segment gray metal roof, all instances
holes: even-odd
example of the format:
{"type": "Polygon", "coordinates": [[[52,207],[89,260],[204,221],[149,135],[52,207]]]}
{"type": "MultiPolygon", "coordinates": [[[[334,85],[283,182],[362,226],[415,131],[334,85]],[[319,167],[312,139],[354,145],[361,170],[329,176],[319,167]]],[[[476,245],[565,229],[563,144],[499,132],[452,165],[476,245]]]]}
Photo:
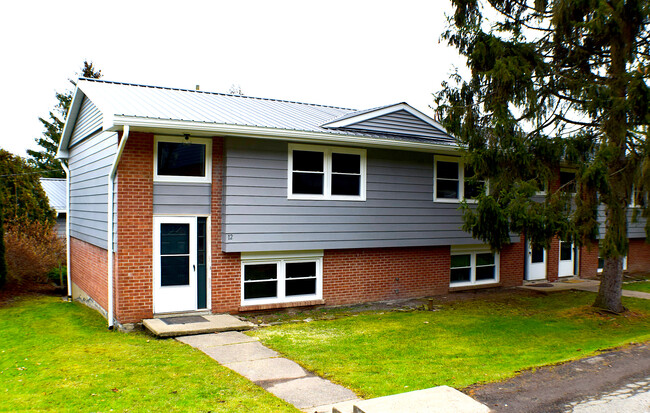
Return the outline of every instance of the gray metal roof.
{"type": "Polygon", "coordinates": [[[373,137],[410,142],[420,142],[449,145],[455,145],[454,140],[443,131],[437,139],[424,136],[404,136],[394,133],[381,134],[374,131],[352,131],[341,129],[328,128],[320,126],[335,120],[365,113],[373,110],[358,111],[353,109],[297,102],[191,90],[148,86],[83,78],[78,80],[78,87],[105,115],[134,117],[146,119],[154,119],[256,127],[356,136],[373,137]]]}
{"type": "Polygon", "coordinates": [[[50,206],[58,212],[56,213],[63,213],[67,211],[66,196],[66,180],[58,178],[40,178],[40,183],[48,198],[50,206]]]}

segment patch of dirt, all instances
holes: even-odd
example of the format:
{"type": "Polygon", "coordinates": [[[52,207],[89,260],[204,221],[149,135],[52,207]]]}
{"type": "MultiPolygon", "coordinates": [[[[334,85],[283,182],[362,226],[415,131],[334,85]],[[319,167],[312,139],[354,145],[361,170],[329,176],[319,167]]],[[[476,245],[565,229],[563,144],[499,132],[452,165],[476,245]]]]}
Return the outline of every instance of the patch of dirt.
{"type": "Polygon", "coordinates": [[[650,343],[643,343],[603,351],[598,355],[557,365],[542,367],[522,372],[514,378],[501,382],[470,386],[462,391],[484,404],[496,412],[564,412],[570,403],[607,393],[647,377],[650,373],[650,343]]]}
{"type": "Polygon", "coordinates": [[[24,282],[20,284],[14,283],[9,283],[2,289],[0,289],[0,307],[6,306],[23,297],[46,295],[54,296],[58,295],[65,296],[65,291],[60,287],[50,283],[24,282]]]}
{"type": "Polygon", "coordinates": [[[260,325],[279,324],[286,322],[306,321],[329,319],[334,319],[364,312],[389,311],[429,311],[429,307],[432,303],[434,312],[437,306],[448,303],[481,299],[490,299],[497,300],[540,295],[537,291],[524,290],[513,288],[490,288],[456,292],[434,296],[421,298],[390,300],[343,306],[320,306],[296,308],[278,309],[238,314],[239,317],[260,325]]]}

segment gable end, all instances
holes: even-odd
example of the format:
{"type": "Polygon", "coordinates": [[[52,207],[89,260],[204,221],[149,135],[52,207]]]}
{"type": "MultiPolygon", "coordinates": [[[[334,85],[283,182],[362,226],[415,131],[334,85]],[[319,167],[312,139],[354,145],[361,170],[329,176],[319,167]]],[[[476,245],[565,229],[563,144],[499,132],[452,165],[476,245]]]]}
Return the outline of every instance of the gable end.
{"type": "Polygon", "coordinates": [[[101,111],[97,107],[91,100],[84,96],[71,136],[69,147],[73,146],[92,134],[102,128],[103,118],[101,111]]]}

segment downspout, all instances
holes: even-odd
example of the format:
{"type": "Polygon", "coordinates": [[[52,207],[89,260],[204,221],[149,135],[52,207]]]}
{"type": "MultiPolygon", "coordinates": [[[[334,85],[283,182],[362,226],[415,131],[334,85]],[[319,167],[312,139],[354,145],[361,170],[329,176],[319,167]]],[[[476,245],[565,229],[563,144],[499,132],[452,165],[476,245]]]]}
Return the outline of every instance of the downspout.
{"type": "Polygon", "coordinates": [[[63,160],[59,160],[62,167],[65,173],[66,177],[66,222],[65,226],[66,240],[66,262],[67,284],[67,297],[68,301],[71,301],[72,297],[71,281],[70,264],[70,216],[69,212],[70,208],[70,174],[69,169],[63,160]]]}
{"type": "Polygon", "coordinates": [[[108,276],[108,328],[109,330],[113,329],[114,323],[114,315],[113,278],[114,274],[113,269],[113,207],[114,185],[114,180],[117,170],[118,164],[129,136],[129,126],[125,125],[123,128],[123,134],[118,146],[118,149],[112,164],[111,171],[108,177],[108,198],[107,202],[108,210],[108,218],[107,223],[108,243],[107,247],[108,255],[107,264],[108,262],[108,268],[107,272],[108,276]]]}

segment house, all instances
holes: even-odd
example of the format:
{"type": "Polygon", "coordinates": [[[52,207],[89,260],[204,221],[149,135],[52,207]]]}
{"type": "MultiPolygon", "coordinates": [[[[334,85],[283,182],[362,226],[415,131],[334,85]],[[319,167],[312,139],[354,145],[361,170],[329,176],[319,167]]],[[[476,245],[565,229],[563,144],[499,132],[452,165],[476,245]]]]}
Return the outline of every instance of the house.
{"type": "Polygon", "coordinates": [[[41,185],[48,199],[50,207],[56,211],[56,218],[55,229],[59,237],[64,238],[66,237],[67,205],[67,199],[66,195],[67,191],[66,186],[66,179],[56,178],[40,178],[41,185]]]}
{"type": "MultiPolygon", "coordinates": [[[[71,294],[102,311],[110,325],[126,326],[162,314],[199,311],[234,313],[286,307],[345,304],[441,294],[464,289],[521,285],[524,278],[555,280],[561,275],[595,276],[598,263],[597,248],[577,250],[573,245],[556,240],[548,251],[528,249],[524,238],[513,237],[513,243],[497,255],[463,231],[459,201],[474,190],[464,182],[466,172],[454,141],[435,120],[404,103],[363,110],[80,78],[77,85],[57,156],[67,161],[69,185],[69,267],[71,294]]],[[[631,227],[634,247],[644,251],[641,264],[635,264],[631,253],[628,265],[646,265],[650,260],[640,232],[631,227]]]]}

